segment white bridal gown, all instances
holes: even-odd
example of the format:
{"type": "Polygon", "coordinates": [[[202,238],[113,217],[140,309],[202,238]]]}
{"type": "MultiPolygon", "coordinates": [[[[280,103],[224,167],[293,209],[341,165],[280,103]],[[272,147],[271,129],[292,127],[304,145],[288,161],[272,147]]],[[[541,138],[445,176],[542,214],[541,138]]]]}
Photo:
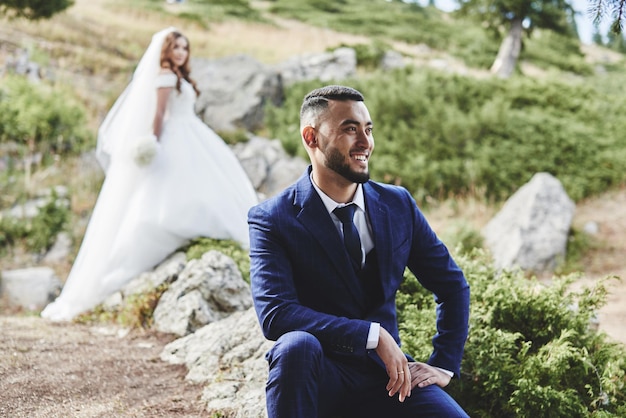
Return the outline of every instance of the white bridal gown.
{"type": "MultiPolygon", "coordinates": [[[[247,210],[257,202],[256,193],[234,154],[221,138],[195,115],[194,106],[196,95],[191,85],[181,79],[181,94],[173,88],[170,94],[158,152],[149,165],[140,168],[129,155],[111,160],[108,170],[77,257],[60,296],[43,310],[41,315],[52,320],[69,320],[81,313],[93,308],[140,273],[149,270],[190,239],[201,236],[219,239],[234,239],[247,249],[249,241],[247,219],[247,210]]],[[[172,74],[158,76],[158,86],[176,86],[176,76],[172,74]]]]}

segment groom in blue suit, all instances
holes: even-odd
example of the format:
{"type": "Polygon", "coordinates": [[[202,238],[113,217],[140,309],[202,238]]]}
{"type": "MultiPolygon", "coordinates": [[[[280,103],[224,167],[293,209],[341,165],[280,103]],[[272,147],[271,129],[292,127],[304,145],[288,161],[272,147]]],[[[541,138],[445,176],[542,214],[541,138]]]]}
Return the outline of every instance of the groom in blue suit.
{"type": "Polygon", "coordinates": [[[469,306],[469,287],[462,272],[431,228],[406,189],[369,180],[368,163],[374,147],[373,124],[361,93],[345,86],[327,86],[310,92],[304,99],[300,115],[302,140],[312,164],[299,180],[280,194],[252,208],[248,216],[250,231],[251,283],[255,307],[264,336],[276,342],[266,357],[269,364],[269,376],[266,388],[267,410],[270,418],[365,417],[467,417],[466,413],[443,389],[459,371],[468,328],[469,306]],[[433,352],[426,362],[415,361],[400,349],[395,296],[408,266],[423,286],[434,294],[437,304],[437,334],[432,338],[433,352]]]}

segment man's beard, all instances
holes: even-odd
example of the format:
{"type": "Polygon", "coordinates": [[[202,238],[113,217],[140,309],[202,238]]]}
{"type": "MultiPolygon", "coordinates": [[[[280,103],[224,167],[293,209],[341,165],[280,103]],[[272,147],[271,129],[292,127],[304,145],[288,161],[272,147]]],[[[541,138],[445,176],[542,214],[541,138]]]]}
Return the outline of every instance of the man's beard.
{"type": "Polygon", "coordinates": [[[326,156],[326,167],[334,171],[353,183],[365,183],[370,179],[369,171],[362,173],[354,172],[346,162],[345,164],[345,158],[336,148],[332,148],[328,151],[324,151],[324,155],[326,156]]]}

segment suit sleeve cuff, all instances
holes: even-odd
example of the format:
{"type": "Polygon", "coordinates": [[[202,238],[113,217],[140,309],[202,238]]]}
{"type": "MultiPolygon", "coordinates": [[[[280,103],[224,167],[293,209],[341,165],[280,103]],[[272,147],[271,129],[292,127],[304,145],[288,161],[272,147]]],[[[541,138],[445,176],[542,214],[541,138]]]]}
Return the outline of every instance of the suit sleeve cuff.
{"type": "Polygon", "coordinates": [[[380,330],[380,324],[375,322],[370,323],[370,327],[367,340],[366,349],[376,349],[378,345],[380,330]]]}

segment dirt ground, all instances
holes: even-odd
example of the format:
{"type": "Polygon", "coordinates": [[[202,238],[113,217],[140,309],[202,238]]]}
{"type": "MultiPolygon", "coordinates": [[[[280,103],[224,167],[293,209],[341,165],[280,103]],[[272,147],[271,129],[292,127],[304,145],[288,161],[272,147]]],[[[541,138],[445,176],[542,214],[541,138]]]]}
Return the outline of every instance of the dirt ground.
{"type": "Polygon", "coordinates": [[[577,286],[590,285],[596,280],[612,275],[618,276],[621,280],[611,280],[608,284],[609,294],[606,305],[601,309],[598,316],[600,329],[619,342],[626,344],[626,198],[626,187],[577,204],[574,226],[577,230],[583,230],[586,224],[593,221],[597,226],[597,232],[590,241],[591,250],[587,252],[581,263],[581,267],[585,272],[585,277],[578,281],[577,286]]]}
{"type": "Polygon", "coordinates": [[[12,418],[125,417],[209,417],[200,400],[203,387],[183,381],[187,371],[184,366],[171,365],[160,360],[159,356],[162,349],[172,338],[154,333],[136,331],[125,333],[119,329],[78,324],[57,324],[33,316],[0,316],[0,417],[12,418]]]}

